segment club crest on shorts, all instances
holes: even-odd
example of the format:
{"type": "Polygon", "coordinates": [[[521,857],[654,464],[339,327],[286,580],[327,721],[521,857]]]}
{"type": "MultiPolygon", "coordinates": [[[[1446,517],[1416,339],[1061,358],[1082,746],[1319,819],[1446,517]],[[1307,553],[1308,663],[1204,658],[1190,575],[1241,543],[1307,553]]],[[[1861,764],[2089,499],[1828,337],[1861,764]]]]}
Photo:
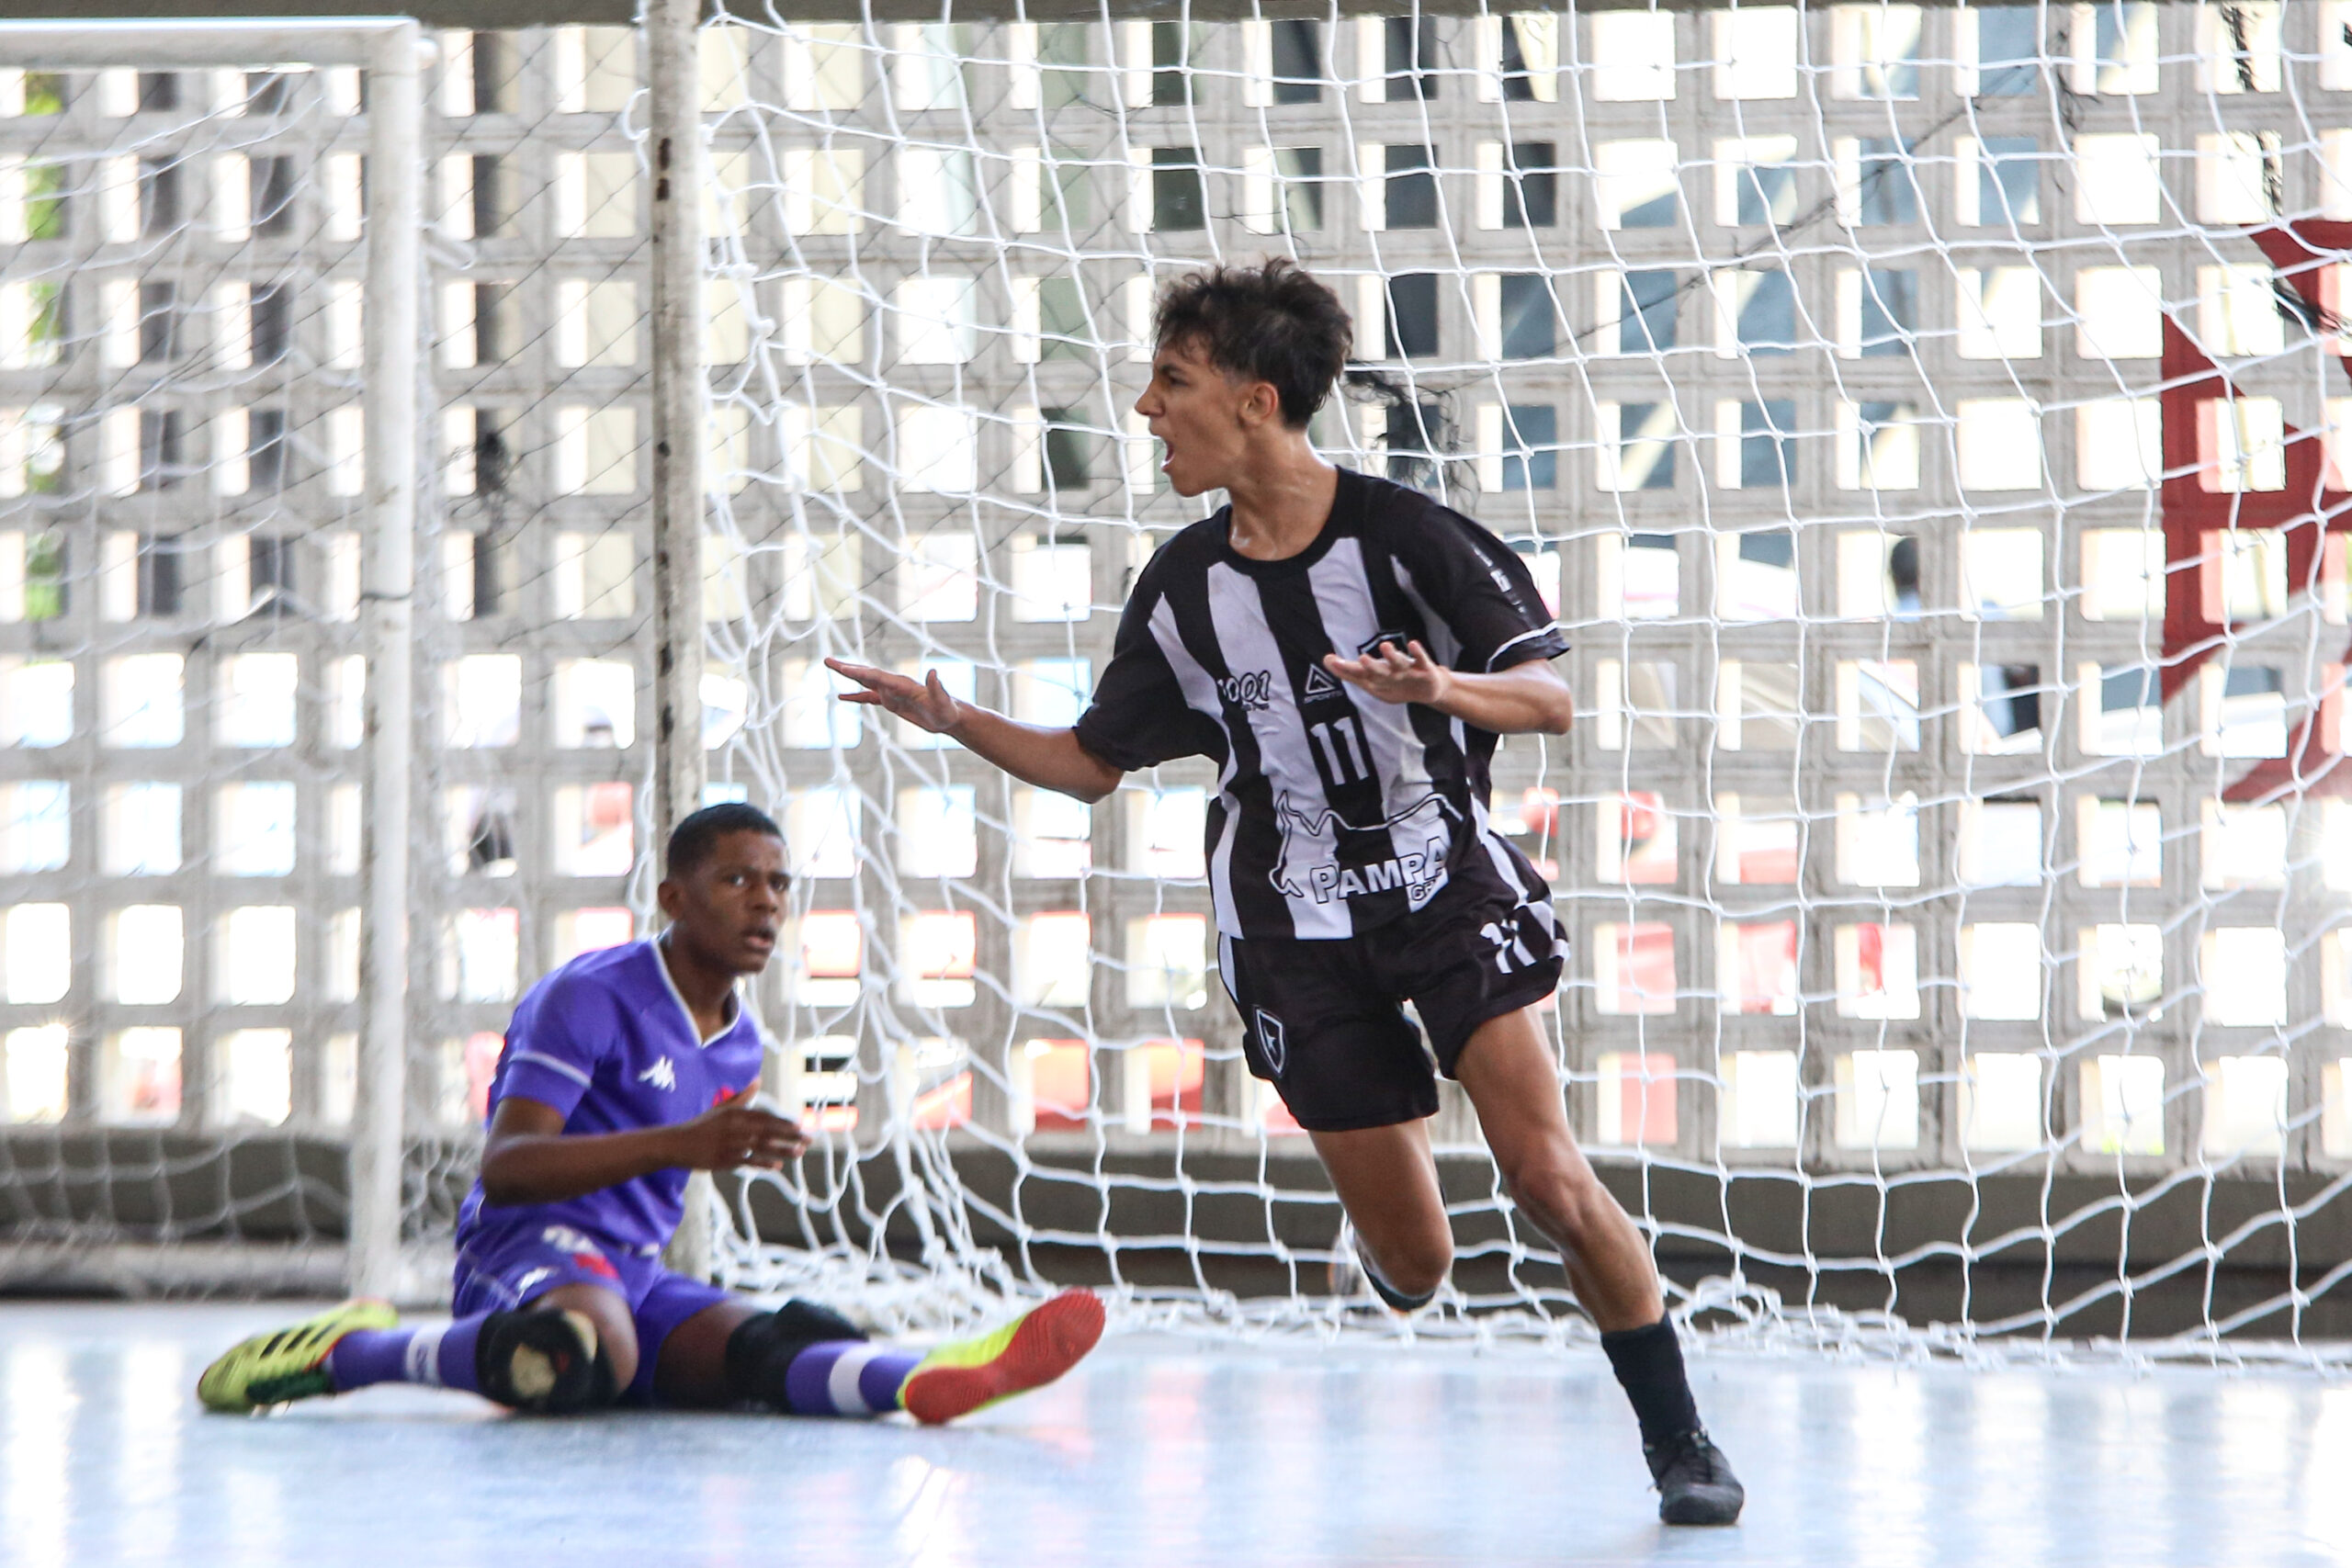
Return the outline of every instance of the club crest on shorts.
{"type": "Polygon", "coordinates": [[[1283,1024],[1280,1019],[1261,1007],[1254,1010],[1254,1025],[1270,1071],[1278,1078],[1283,1074],[1286,1065],[1286,1043],[1283,1024]]]}

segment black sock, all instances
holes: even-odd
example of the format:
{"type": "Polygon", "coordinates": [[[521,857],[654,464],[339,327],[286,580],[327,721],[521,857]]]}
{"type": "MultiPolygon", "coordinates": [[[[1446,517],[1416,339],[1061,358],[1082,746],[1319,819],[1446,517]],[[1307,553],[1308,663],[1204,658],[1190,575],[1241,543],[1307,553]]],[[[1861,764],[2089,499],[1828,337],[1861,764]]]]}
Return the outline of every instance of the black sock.
{"type": "Polygon", "coordinates": [[[1701,1427],[1701,1422],[1689,1384],[1678,1337],[1669,1320],[1664,1319],[1642,1328],[1603,1333],[1600,1340],[1637,1416],[1645,1450],[1701,1427]]]}

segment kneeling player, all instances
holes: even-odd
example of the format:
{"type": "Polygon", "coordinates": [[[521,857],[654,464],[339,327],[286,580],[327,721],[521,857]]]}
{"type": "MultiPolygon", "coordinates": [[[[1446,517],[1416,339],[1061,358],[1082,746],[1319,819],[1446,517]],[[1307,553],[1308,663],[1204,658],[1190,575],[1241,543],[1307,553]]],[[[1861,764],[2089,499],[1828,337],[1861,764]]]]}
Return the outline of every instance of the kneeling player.
{"type": "Polygon", "coordinates": [[[758,1404],[794,1414],[865,1415],[904,1408],[923,1422],[943,1422],[1057,1378],[1097,1343],[1104,1313],[1091,1292],[1069,1291],[994,1333],[928,1351],[876,1345],[833,1311],[795,1300],[775,1312],[663,1269],[659,1257],[679,1224],[688,1170],[779,1168],[807,1146],[799,1127],[752,1104],[763,1055],[763,1034],[734,992],[738,978],[763,971],[774,950],[787,880],[781,831],[756,808],[730,804],[694,813],[671,836],[658,899],[671,924],[661,938],[583,955],[540,981],[518,1006],[494,1079],[481,1177],[461,1211],[452,1324],[403,1329],[385,1304],[360,1301],[232,1348],[202,1374],[198,1395],[213,1410],[243,1411],[389,1382],[471,1390],[516,1409],[563,1415],[625,1402],[696,1408],[758,1404]]]}
{"type": "Polygon", "coordinates": [[[1127,772],[1200,754],[1221,765],[1206,837],[1223,977],[1240,1010],[1250,1070],[1272,1083],[1314,1143],[1359,1236],[1370,1282],[1391,1306],[1409,1310],[1431,1299],[1452,1262],[1452,1237],[1425,1125],[1439,1105],[1429,1054],[1401,1004],[1413,1003],[1442,1072],[1464,1085],[1519,1213],[1555,1241],[1638,1417],[1664,1519],[1677,1524],[1731,1523],[1745,1495],[1701,1425],[1647,1247],[1572,1140],[1555,1064],[1532,1010],[1557,989],[1566,943],[1542,877],[1488,822],[1489,759],[1501,734],[1566,732],[1571,696],[1548,662],[1566,649],[1517,556],[1475,523],[1400,485],[1325,465],[1306,433],[1347,359],[1352,327],[1332,291],[1287,262],[1182,278],[1160,299],[1152,379],[1135,407],[1167,450],[1163,468],[1180,495],[1224,490],[1230,504],[1169,539],[1138,575],[1092,703],[1072,729],[1027,726],[953,698],[940,683],[831,661],[865,689],[847,695],[956,740],[1029,784],[1096,801],[1127,772]]]}

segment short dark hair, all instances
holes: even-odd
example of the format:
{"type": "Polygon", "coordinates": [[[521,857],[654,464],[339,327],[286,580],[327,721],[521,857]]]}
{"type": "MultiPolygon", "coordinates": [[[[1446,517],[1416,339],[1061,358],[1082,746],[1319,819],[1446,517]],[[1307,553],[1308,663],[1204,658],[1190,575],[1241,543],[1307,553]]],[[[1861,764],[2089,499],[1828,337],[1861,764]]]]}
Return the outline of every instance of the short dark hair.
{"type": "Polygon", "coordinates": [[[1192,273],[1172,283],[1160,294],[1154,317],[1155,340],[1159,344],[1197,344],[1209,362],[1227,373],[1269,382],[1277,389],[1284,424],[1301,430],[1329,395],[1352,347],[1352,321],[1335,292],[1290,259],[1277,256],[1254,266],[1223,265],[1192,273]]]}
{"type": "Polygon", "coordinates": [[[753,831],[783,840],[785,834],[770,815],[747,803],[727,802],[701,808],[681,820],[667,840],[664,876],[676,877],[695,870],[711,857],[720,838],[734,832],[753,831]]]}

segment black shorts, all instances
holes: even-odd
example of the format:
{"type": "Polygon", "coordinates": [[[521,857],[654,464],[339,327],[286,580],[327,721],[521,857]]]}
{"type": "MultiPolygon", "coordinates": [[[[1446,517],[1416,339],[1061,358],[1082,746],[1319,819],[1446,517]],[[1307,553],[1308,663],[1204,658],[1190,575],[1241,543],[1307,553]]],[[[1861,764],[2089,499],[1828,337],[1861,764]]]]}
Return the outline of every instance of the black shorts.
{"type": "Polygon", "coordinates": [[[1426,1119],[1439,1109],[1435,1072],[1453,1078],[1461,1052],[1477,1028],[1493,1019],[1536,1003],[1557,990],[1567,951],[1567,940],[1553,910],[1549,888],[1523,855],[1498,839],[1473,840],[1457,851],[1447,886],[1422,909],[1344,939],[1220,938],[1220,972],[1244,1021],[1244,1051],[1252,1075],[1271,1081],[1300,1126],[1311,1131],[1350,1131],[1426,1119]],[[1401,1007],[1411,1000],[1435,1054],[1434,1068],[1421,1034],[1401,1007]]]}

